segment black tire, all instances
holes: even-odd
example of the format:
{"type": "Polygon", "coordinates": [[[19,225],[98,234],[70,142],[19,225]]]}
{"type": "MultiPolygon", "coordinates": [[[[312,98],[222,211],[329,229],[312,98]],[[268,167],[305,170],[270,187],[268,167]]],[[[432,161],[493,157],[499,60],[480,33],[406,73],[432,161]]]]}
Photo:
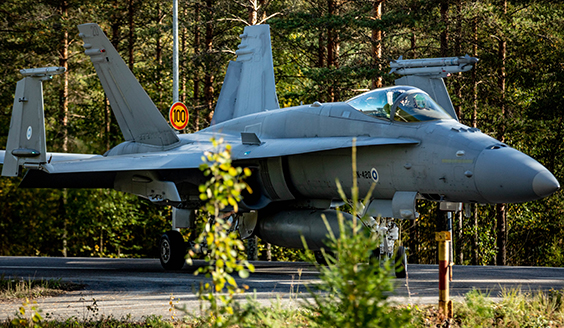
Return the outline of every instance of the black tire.
{"type": "Polygon", "coordinates": [[[380,247],[379,247],[374,250],[373,249],[369,258],[369,264],[372,265],[380,265],[381,262],[384,261],[384,256],[381,256],[380,251],[380,247]]]}
{"type": "MultiPolygon", "coordinates": [[[[318,251],[314,251],[315,258],[317,263],[323,266],[327,266],[328,265],[326,257],[324,256],[322,251],[320,250],[318,251]]],[[[333,258],[335,257],[334,253],[326,250],[325,252],[327,256],[333,257],[333,258]]]]}
{"type": "Polygon", "coordinates": [[[407,270],[407,260],[406,256],[405,249],[403,246],[399,246],[396,253],[395,258],[395,273],[397,278],[406,278],[407,270]]]}
{"type": "Polygon", "coordinates": [[[182,235],[177,231],[172,230],[167,232],[161,236],[159,246],[160,254],[159,258],[162,266],[165,270],[179,270],[183,267],[185,262],[186,248],[182,235]]]}

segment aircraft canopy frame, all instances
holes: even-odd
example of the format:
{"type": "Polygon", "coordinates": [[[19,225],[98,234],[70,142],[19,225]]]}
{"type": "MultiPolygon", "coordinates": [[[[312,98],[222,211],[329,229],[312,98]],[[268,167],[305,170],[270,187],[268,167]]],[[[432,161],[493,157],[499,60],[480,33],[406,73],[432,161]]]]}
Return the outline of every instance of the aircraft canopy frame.
{"type": "Polygon", "coordinates": [[[394,86],[390,87],[372,90],[359,95],[352,98],[345,102],[366,115],[385,120],[410,123],[413,122],[421,122],[448,119],[455,119],[426,93],[419,88],[408,86],[394,86]]]}

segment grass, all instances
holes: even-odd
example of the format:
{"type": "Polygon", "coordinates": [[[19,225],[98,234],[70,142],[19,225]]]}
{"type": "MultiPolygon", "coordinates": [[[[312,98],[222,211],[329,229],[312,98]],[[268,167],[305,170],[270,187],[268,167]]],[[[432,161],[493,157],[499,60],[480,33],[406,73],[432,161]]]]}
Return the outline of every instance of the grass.
{"type": "Polygon", "coordinates": [[[541,328],[556,327],[564,328],[564,290],[551,290],[547,292],[525,292],[518,289],[502,289],[500,302],[495,302],[486,294],[478,290],[474,290],[465,295],[465,302],[454,302],[454,319],[446,320],[433,305],[421,308],[417,308],[416,315],[419,319],[418,326],[423,327],[521,327],[537,327],[541,328]]]}
{"type": "Polygon", "coordinates": [[[61,281],[61,279],[51,279],[47,280],[43,279],[23,278],[10,278],[2,274],[0,277],[0,301],[5,301],[17,299],[32,299],[40,297],[55,296],[70,291],[82,289],[84,285],[61,281]]]}
{"type": "MultiPolygon", "coordinates": [[[[454,319],[448,320],[441,315],[436,307],[431,305],[423,306],[400,306],[396,308],[410,308],[412,315],[412,324],[416,327],[506,327],[564,327],[564,290],[552,290],[548,292],[524,292],[518,289],[502,290],[502,299],[498,302],[491,301],[488,295],[476,290],[467,294],[464,302],[454,302],[454,319]]],[[[150,316],[141,321],[133,321],[127,318],[121,320],[110,317],[97,316],[96,319],[80,320],[74,317],[63,321],[53,321],[43,320],[33,325],[23,325],[16,321],[7,320],[0,323],[0,328],[32,327],[53,328],[198,328],[211,326],[215,318],[206,315],[197,317],[188,317],[183,320],[171,321],[158,316],[150,316]]],[[[303,327],[312,327],[310,320],[312,313],[303,308],[288,308],[276,303],[268,307],[262,306],[253,301],[241,305],[241,310],[246,313],[238,323],[228,326],[233,328],[256,327],[282,327],[286,328],[303,327]]],[[[31,311],[27,311],[27,315],[31,316],[31,311]]]]}

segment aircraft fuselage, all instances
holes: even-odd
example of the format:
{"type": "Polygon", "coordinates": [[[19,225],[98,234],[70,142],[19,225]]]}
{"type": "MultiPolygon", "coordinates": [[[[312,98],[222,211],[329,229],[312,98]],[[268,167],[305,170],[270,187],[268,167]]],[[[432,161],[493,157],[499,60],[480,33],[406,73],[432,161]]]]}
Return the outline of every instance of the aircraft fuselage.
{"type": "MultiPolygon", "coordinates": [[[[443,120],[420,122],[394,122],[368,116],[345,103],[329,103],[315,107],[310,105],[264,112],[235,119],[214,126],[202,131],[225,137],[229,142],[230,136],[243,132],[253,132],[265,143],[257,147],[267,146],[270,139],[299,138],[329,138],[333,137],[390,138],[416,140],[418,144],[359,146],[357,153],[357,176],[361,194],[365,194],[375,180],[371,173],[375,169],[377,173],[377,184],[372,198],[391,199],[396,191],[415,191],[427,199],[457,202],[486,203],[521,202],[538,199],[548,195],[558,188],[558,183],[544,167],[528,156],[473,128],[464,125],[454,120],[443,120]]],[[[334,179],[339,179],[346,192],[352,186],[351,151],[345,148],[305,154],[291,155],[279,160],[270,159],[268,165],[277,165],[278,177],[273,176],[279,184],[272,184],[270,197],[276,200],[286,200],[304,197],[314,199],[339,199],[334,179]]]]}

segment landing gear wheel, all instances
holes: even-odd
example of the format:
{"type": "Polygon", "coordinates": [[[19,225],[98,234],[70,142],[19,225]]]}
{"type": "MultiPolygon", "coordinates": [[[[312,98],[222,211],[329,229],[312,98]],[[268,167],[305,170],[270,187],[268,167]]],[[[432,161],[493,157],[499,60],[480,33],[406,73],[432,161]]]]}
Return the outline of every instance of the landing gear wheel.
{"type": "Polygon", "coordinates": [[[181,270],[185,262],[186,248],[182,235],[177,231],[172,230],[167,232],[161,236],[159,245],[160,251],[160,260],[162,267],[166,270],[181,270]]]}
{"type": "MultiPolygon", "coordinates": [[[[327,266],[328,264],[326,257],[324,256],[322,251],[320,250],[318,251],[314,251],[314,255],[317,263],[323,266],[327,266]]],[[[335,254],[333,252],[325,250],[325,254],[329,257],[331,257],[335,258],[335,254]]]]}
{"type": "Polygon", "coordinates": [[[397,278],[406,278],[407,268],[407,259],[405,251],[405,249],[403,246],[399,246],[396,253],[395,258],[395,273],[397,278]]]}

